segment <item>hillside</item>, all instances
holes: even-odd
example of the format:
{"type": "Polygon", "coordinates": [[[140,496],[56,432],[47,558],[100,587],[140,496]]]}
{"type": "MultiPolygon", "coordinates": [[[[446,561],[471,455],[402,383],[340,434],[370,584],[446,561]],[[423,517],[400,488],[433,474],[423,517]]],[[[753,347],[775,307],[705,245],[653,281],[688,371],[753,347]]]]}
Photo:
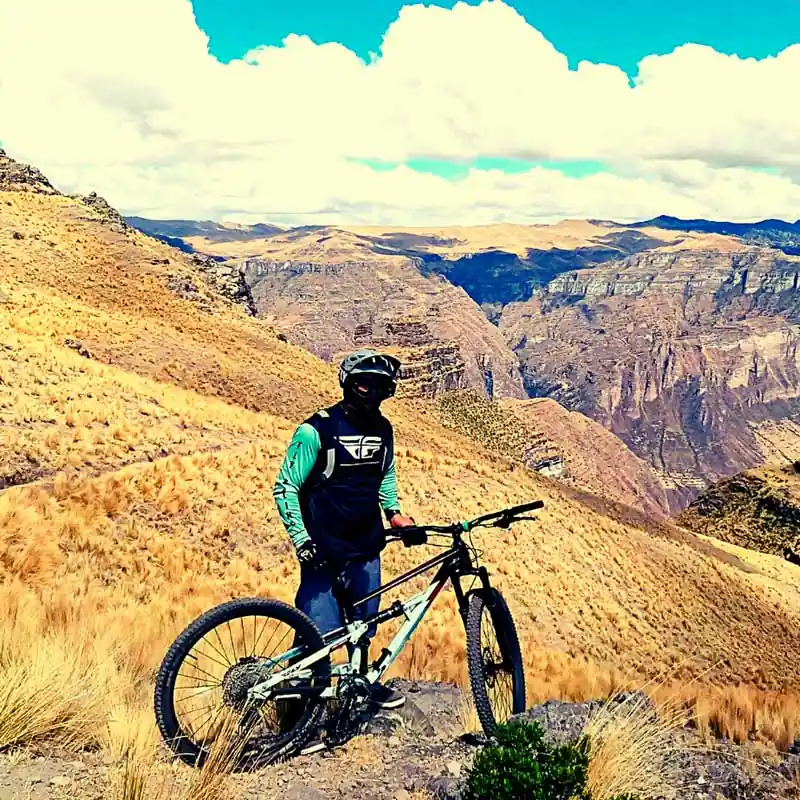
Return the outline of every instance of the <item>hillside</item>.
{"type": "Polygon", "coordinates": [[[489,401],[472,390],[449,392],[438,398],[439,415],[445,425],[481,443],[490,451],[512,457],[540,473],[557,477],[559,481],[644,511],[655,517],[663,517],[669,509],[665,491],[645,462],[635,456],[621,440],[598,423],[577,412],[570,412],[551,399],[489,401]]]}
{"type": "Polygon", "coordinates": [[[666,515],[669,509],[667,493],[646,462],[639,458],[616,436],[601,425],[583,414],[568,410],[551,399],[532,399],[525,401],[503,401],[502,405],[530,428],[534,429],[548,441],[557,442],[570,478],[577,486],[587,489],[594,494],[610,498],[624,504],[639,508],[656,517],[666,515]]]}
{"type": "MultiPolygon", "coordinates": [[[[676,513],[714,481],[773,460],[778,432],[780,457],[799,457],[798,414],[800,387],[796,345],[798,256],[790,255],[796,224],[771,221],[738,225],[662,218],[624,226],[612,222],[568,220],[557,224],[413,228],[311,226],[260,235],[256,227],[224,226],[226,234],[184,226],[188,246],[224,261],[224,269],[240,276],[256,314],[282,330],[290,340],[326,359],[344,347],[371,343],[404,351],[420,395],[433,396],[456,389],[477,389],[489,397],[520,399],[546,397],[597,422],[619,437],[648,470],[635,470],[638,496],[666,493],[666,508],[676,513]],[[319,314],[320,298],[326,298],[326,314],[319,314]]],[[[575,438],[578,427],[571,426],[563,436],[575,438]]],[[[150,220],[148,229],[159,230],[160,223],[150,220]]]]}
{"type": "MultiPolygon", "coordinates": [[[[42,637],[53,642],[51,675],[87,670],[100,703],[80,729],[86,743],[127,735],[124,719],[150,720],[150,679],[170,639],[198,612],[231,596],[258,594],[292,600],[299,572],[274,507],[270,489],[292,429],[309,411],[337,397],[334,368],[277,335],[276,330],[214,292],[189,256],[123,226],[98,203],[10,185],[0,164],[0,399],[4,489],[0,493],[0,596],[5,610],[3,670],[32,658],[42,637]],[[84,655],[74,642],[91,642],[84,655]]],[[[741,738],[753,733],[786,745],[800,730],[800,685],[795,662],[800,640],[800,594],[795,566],[776,560],[754,560],[615,503],[549,481],[442,424],[432,403],[402,395],[386,405],[397,431],[399,478],[404,508],[421,522],[456,519],[537,497],[547,503],[539,521],[508,532],[475,536],[496,583],[508,598],[523,639],[530,699],[591,697],[654,677],[683,683],[680,690],[704,721],[741,738]]],[[[434,679],[464,681],[463,632],[449,591],[398,665],[398,671],[434,679]]],[[[387,576],[419,560],[426,551],[391,548],[386,555],[387,576]]]]}
{"type": "Polygon", "coordinates": [[[715,484],[694,501],[679,517],[680,523],[693,531],[732,543],[739,546],[787,558],[795,563],[800,563],[800,462],[783,466],[773,466],[745,472],[715,484]]]}

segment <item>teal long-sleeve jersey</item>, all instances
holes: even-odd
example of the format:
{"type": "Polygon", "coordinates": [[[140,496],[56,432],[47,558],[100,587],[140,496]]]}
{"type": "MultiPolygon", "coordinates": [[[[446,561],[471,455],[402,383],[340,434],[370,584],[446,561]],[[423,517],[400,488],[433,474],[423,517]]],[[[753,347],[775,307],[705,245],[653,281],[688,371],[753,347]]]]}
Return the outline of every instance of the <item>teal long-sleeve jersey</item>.
{"type": "MultiPolygon", "coordinates": [[[[300,489],[308,478],[317,460],[321,445],[318,431],[311,424],[305,423],[297,428],[289,445],[285,457],[278,474],[273,492],[278,512],[295,548],[297,548],[310,539],[302,516],[300,500],[300,489]]],[[[381,507],[385,512],[400,512],[394,457],[393,451],[386,466],[380,486],[378,499],[381,507]]]]}

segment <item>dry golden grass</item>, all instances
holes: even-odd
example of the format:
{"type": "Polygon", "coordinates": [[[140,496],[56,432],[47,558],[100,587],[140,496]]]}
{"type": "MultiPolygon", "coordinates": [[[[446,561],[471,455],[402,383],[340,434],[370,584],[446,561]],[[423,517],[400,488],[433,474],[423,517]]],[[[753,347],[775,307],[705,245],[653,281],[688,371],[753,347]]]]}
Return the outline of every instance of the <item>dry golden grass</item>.
{"type": "MultiPolygon", "coordinates": [[[[33,707],[30,726],[6,735],[6,746],[44,736],[66,736],[82,719],[81,734],[121,759],[154,738],[149,709],[153,674],[171,640],[199,613],[233,596],[260,595],[293,601],[299,572],[272,500],[272,485],[292,429],[308,412],[337,398],[335,371],[303,351],[278,341],[269,327],[216,300],[212,315],[167,290],[165,274],[189,270],[176,252],[139,234],[117,235],[98,223],[92,211],[64,198],[0,195],[0,290],[9,301],[0,304],[0,466],[6,476],[20,457],[42,480],[0,492],[0,600],[3,610],[2,668],[20,670],[30,687],[42,686],[36,664],[49,660],[66,680],[61,705],[33,707]],[[93,355],[89,360],[62,345],[65,337],[80,339],[93,355]],[[75,642],[92,644],[77,663],[75,642]]],[[[779,742],[800,729],[796,654],[800,646],[800,593],[794,576],[775,561],[760,562],[663,525],[649,525],[601,504],[591,511],[577,494],[489,453],[469,439],[441,426],[431,405],[397,398],[386,407],[396,425],[398,470],[405,509],[420,521],[450,521],[541,496],[547,505],[538,523],[474,535],[494,581],[508,599],[523,641],[530,702],[555,697],[584,700],[634,686],[679,664],[677,683],[703,676],[687,700],[723,731],[743,731],[779,742]]],[[[465,683],[464,632],[451,594],[446,592],[395,667],[396,673],[465,683]]],[[[388,548],[383,563],[387,578],[438,550],[388,548]]],[[[403,589],[409,592],[426,584],[424,576],[403,589]]],[[[36,701],[32,688],[17,703],[36,701]]]]}
{"type": "Polygon", "coordinates": [[[19,747],[44,739],[52,740],[78,749],[93,743],[94,734],[102,724],[107,693],[96,691],[97,684],[103,684],[102,666],[77,649],[88,644],[79,640],[66,642],[56,637],[46,636],[14,652],[0,667],[0,748],[19,747]]]}
{"type": "Polygon", "coordinates": [[[167,764],[159,750],[150,740],[131,741],[108,778],[108,786],[112,800],[235,800],[240,788],[232,777],[246,741],[237,731],[237,721],[230,716],[223,724],[218,738],[211,747],[208,759],[195,770],[178,763],[167,764]]]}
{"type": "Polygon", "coordinates": [[[692,715],[701,729],[716,737],[723,737],[740,744],[750,741],[762,743],[769,742],[785,751],[797,737],[800,729],[800,701],[795,693],[759,692],[748,686],[730,687],[706,687],[686,694],[682,701],[692,709],[692,715]]]}
{"type": "Polygon", "coordinates": [[[676,734],[685,723],[685,715],[681,705],[672,701],[661,705],[656,711],[642,695],[635,695],[621,703],[604,705],[591,716],[583,731],[590,739],[590,764],[586,783],[595,800],[610,800],[623,794],[630,793],[643,799],[662,797],[670,791],[682,788],[682,778],[679,757],[681,753],[676,734]]]}
{"type": "Polygon", "coordinates": [[[102,471],[175,453],[187,454],[245,443],[255,436],[270,436],[276,427],[271,419],[209,398],[199,406],[193,393],[179,390],[95,362],[50,342],[8,330],[0,354],[0,377],[9,390],[0,395],[0,423],[3,427],[3,449],[0,455],[0,476],[13,484],[16,474],[25,479],[47,476],[59,470],[102,471]]]}

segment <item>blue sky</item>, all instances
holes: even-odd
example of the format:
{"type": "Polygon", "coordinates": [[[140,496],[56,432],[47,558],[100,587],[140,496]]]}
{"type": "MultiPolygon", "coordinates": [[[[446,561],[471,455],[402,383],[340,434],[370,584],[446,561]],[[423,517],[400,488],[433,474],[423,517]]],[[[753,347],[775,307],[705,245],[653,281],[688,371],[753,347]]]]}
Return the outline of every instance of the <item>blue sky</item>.
{"type": "MultiPolygon", "coordinates": [[[[800,40],[800,0],[667,0],[661,3],[639,0],[508,0],[510,4],[549,39],[575,66],[581,59],[617,65],[630,75],[635,75],[637,62],[648,54],[666,54],[685,42],[707,44],[724,53],[761,58],[771,55],[800,40]]],[[[382,35],[404,4],[401,0],[295,0],[192,0],[198,24],[210,37],[211,51],[223,62],[236,58],[257,45],[278,45],[290,32],[309,35],[317,43],[340,42],[365,59],[379,50],[382,35]]],[[[426,0],[425,4],[451,8],[455,3],[449,0],[426,0]]]]}

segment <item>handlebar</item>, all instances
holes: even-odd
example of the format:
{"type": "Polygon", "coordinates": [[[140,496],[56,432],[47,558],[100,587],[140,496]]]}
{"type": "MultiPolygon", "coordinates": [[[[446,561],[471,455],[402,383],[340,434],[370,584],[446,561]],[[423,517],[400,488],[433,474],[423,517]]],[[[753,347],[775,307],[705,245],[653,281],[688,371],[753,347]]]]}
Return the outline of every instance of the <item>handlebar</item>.
{"type": "Polygon", "coordinates": [[[469,532],[476,527],[486,526],[507,528],[516,521],[536,519],[532,517],[519,516],[527,512],[544,508],[544,501],[537,500],[480,516],[470,520],[458,522],[447,525],[435,525],[413,526],[397,529],[397,533],[389,537],[389,541],[401,540],[406,536],[423,536],[428,533],[456,534],[469,532]]]}

